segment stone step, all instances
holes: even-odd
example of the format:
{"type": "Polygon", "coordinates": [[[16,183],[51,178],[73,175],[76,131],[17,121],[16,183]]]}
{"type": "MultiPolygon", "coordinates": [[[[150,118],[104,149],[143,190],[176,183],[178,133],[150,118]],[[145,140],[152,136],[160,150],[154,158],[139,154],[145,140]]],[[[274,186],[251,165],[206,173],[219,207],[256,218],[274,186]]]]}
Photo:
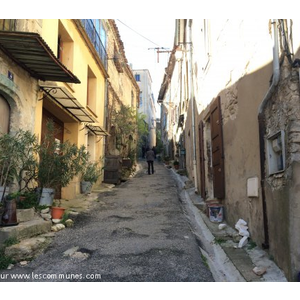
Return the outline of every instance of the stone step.
{"type": "Polygon", "coordinates": [[[8,226],[0,227],[0,246],[3,245],[6,240],[10,238],[15,238],[18,240],[20,240],[32,237],[41,234],[46,233],[51,231],[52,222],[50,221],[46,221],[41,218],[37,217],[33,218],[35,219],[25,222],[21,222],[16,226],[8,226]]]}
{"type": "Polygon", "coordinates": [[[5,248],[5,255],[9,257],[13,258],[13,260],[17,262],[21,261],[30,260],[34,258],[40,254],[48,247],[51,242],[52,236],[40,235],[39,236],[26,239],[23,240],[19,243],[5,248]]]}

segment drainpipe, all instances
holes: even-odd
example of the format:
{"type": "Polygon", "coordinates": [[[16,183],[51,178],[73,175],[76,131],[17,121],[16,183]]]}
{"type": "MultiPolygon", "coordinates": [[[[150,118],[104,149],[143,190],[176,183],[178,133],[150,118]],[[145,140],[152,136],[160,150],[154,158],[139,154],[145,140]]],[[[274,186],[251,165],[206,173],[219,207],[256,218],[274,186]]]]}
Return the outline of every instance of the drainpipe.
{"type": "Polygon", "coordinates": [[[196,140],[195,119],[195,99],[194,94],[193,73],[193,55],[192,34],[192,20],[189,20],[189,48],[190,58],[189,62],[190,80],[190,98],[192,102],[191,104],[192,108],[192,126],[193,146],[193,171],[194,179],[195,193],[198,193],[197,169],[196,156],[196,140]]]}
{"type": "Polygon", "coordinates": [[[278,41],[278,37],[277,20],[272,20],[273,32],[273,39],[274,43],[273,50],[273,76],[271,85],[260,105],[258,113],[259,131],[260,160],[261,176],[262,201],[263,207],[263,216],[264,230],[265,240],[262,246],[265,250],[269,248],[269,237],[268,226],[267,207],[265,193],[264,183],[266,174],[265,173],[265,143],[264,136],[266,129],[265,119],[263,113],[265,108],[267,104],[274,92],[276,87],[278,84],[280,77],[279,49],[278,41]]]}

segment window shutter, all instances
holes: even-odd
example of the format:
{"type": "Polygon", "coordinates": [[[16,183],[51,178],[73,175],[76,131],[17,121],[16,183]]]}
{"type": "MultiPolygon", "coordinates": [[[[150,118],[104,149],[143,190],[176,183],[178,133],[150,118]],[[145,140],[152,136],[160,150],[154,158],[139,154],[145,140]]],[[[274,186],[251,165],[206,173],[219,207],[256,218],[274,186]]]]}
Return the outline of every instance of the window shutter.
{"type": "Polygon", "coordinates": [[[223,139],[222,125],[221,108],[221,102],[220,97],[217,97],[212,104],[210,108],[211,135],[212,147],[212,156],[213,174],[214,196],[215,198],[222,199],[225,197],[225,189],[224,166],[224,162],[223,139]]]}
{"type": "Polygon", "coordinates": [[[200,190],[201,196],[204,200],[206,198],[205,191],[205,164],[204,145],[204,135],[203,133],[204,129],[204,125],[203,121],[200,121],[199,128],[199,140],[200,158],[200,180],[201,188],[200,190]]]}

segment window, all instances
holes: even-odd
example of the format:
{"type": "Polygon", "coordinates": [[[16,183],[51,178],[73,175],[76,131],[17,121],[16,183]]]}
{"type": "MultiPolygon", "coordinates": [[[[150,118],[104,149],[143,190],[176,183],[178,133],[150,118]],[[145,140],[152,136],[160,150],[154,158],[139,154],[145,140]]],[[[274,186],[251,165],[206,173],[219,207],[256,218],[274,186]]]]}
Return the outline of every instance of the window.
{"type": "Polygon", "coordinates": [[[135,74],[135,79],[136,81],[140,81],[140,74],[135,74]]]}
{"type": "Polygon", "coordinates": [[[210,39],[210,27],[209,20],[207,20],[205,19],[203,23],[203,28],[201,29],[203,36],[203,63],[204,61],[202,68],[203,71],[206,70],[207,66],[208,66],[211,54],[210,39]]]}
{"type": "Polygon", "coordinates": [[[268,165],[269,175],[271,175],[285,170],[285,146],[284,131],[280,131],[275,134],[268,137],[267,141],[267,145],[268,165]]]}
{"type": "Polygon", "coordinates": [[[141,107],[143,103],[142,99],[143,100],[142,94],[142,90],[140,93],[139,102],[139,106],[141,107]]]}
{"type": "Polygon", "coordinates": [[[94,134],[92,134],[89,130],[87,137],[87,151],[89,152],[90,156],[89,160],[93,162],[93,160],[94,162],[96,157],[95,153],[96,151],[95,147],[96,143],[96,138],[94,134]]]}
{"type": "Polygon", "coordinates": [[[0,30],[10,31],[14,31],[15,29],[16,22],[15,21],[17,20],[11,19],[0,19],[0,30]]]}
{"type": "Polygon", "coordinates": [[[57,56],[61,63],[62,63],[71,71],[73,71],[73,55],[74,43],[67,31],[61,22],[59,22],[59,32],[58,43],[57,56]]]}
{"type": "Polygon", "coordinates": [[[134,94],[132,90],[131,93],[131,107],[134,107],[134,94]]]}
{"type": "Polygon", "coordinates": [[[116,44],[114,44],[114,48],[113,61],[115,65],[118,72],[121,73],[123,72],[122,65],[122,63],[120,55],[118,52],[118,50],[116,46],[116,44]]]}
{"type": "Polygon", "coordinates": [[[88,70],[87,89],[87,105],[89,109],[95,113],[96,113],[96,99],[97,83],[97,79],[96,77],[90,68],[88,66],[88,70]]]}

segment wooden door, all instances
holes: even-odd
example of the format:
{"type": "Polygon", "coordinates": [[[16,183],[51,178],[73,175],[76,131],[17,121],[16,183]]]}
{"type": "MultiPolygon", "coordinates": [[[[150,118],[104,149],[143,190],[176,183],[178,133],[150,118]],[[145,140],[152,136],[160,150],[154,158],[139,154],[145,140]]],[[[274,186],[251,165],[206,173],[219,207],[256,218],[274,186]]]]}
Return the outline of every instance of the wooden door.
{"type": "Polygon", "coordinates": [[[206,198],[205,187],[205,164],[204,145],[204,133],[203,135],[204,129],[204,125],[203,121],[200,121],[199,128],[199,136],[200,162],[200,182],[201,186],[200,191],[201,196],[204,200],[206,198]]]}
{"type": "Polygon", "coordinates": [[[7,101],[0,95],[0,134],[5,134],[9,133],[10,114],[10,107],[7,101]]]}
{"type": "Polygon", "coordinates": [[[221,102],[220,97],[217,97],[212,104],[210,110],[211,135],[212,147],[212,159],[213,175],[213,179],[214,197],[216,198],[223,199],[225,196],[225,189],[224,166],[224,162],[223,139],[222,127],[221,106],[221,102]]]}
{"type": "MultiPolygon", "coordinates": [[[[48,111],[45,109],[43,109],[42,124],[41,138],[43,142],[43,140],[47,131],[47,122],[50,120],[52,120],[54,124],[54,131],[55,133],[54,138],[60,142],[61,144],[63,141],[64,126],[63,122],[58,119],[48,111]]],[[[60,186],[56,188],[56,190],[54,198],[56,199],[60,199],[61,197],[61,186],[60,186]]]]}

